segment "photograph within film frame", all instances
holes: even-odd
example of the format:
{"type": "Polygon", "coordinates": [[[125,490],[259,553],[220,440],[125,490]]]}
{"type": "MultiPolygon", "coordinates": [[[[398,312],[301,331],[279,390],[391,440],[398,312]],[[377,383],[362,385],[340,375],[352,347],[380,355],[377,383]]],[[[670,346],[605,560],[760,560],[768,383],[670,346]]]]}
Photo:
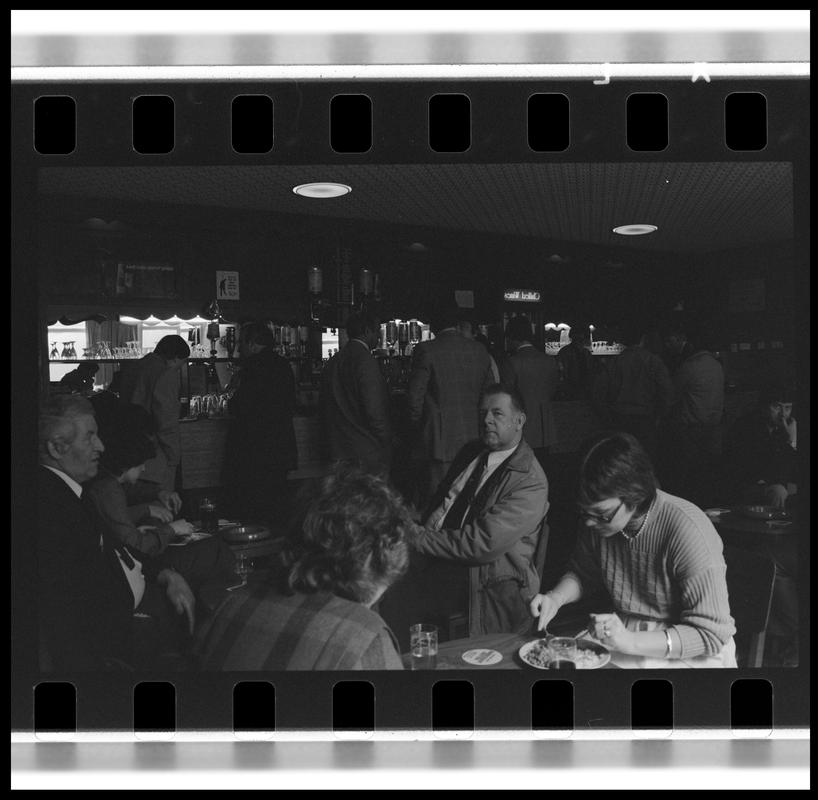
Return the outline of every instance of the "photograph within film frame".
{"type": "MultiPolygon", "coordinates": [[[[332,731],[334,684],[365,679],[374,686],[374,730],[431,730],[433,684],[448,679],[472,683],[475,730],[531,732],[533,687],[552,674],[519,668],[392,672],[104,673],[67,674],[41,671],[35,542],[36,398],[49,382],[48,324],[106,313],[196,312],[214,293],[215,271],[236,271],[241,275],[241,302],[221,313],[273,319],[297,318],[309,302],[308,270],[322,265],[325,300],[337,311],[355,302],[359,267],[377,273],[379,294],[391,318],[406,318],[425,303],[450,292],[499,323],[517,308],[504,294],[527,299],[518,307],[544,325],[563,307],[602,329],[635,309],[646,314],[678,304],[724,320],[731,360],[762,349],[798,382],[802,531],[809,531],[808,79],[616,80],[601,86],[589,80],[395,80],[16,83],[13,87],[12,240],[13,510],[12,729],[31,731],[34,688],[43,681],[75,684],[77,731],[133,731],[135,685],[143,681],[173,682],[176,711],[168,724],[178,731],[232,731],[234,684],[257,680],[274,686],[276,731],[332,731]],[[725,124],[728,98],[752,93],[748,120],[766,111],[766,126],[725,124]],[[293,186],[327,180],[353,189],[339,199],[298,197],[293,186]],[[770,330],[755,329],[741,313],[768,309],[770,330]],[[648,236],[617,236],[614,226],[657,225],[648,236]],[[230,124],[235,118],[245,124],[240,142],[230,124]]],[[[572,671],[574,730],[629,730],[631,686],[639,678],[664,678],[673,683],[673,729],[729,729],[731,684],[738,678],[763,678],[773,685],[775,729],[807,726],[809,639],[809,540],[799,537],[800,666],[730,670],[572,671]]]]}

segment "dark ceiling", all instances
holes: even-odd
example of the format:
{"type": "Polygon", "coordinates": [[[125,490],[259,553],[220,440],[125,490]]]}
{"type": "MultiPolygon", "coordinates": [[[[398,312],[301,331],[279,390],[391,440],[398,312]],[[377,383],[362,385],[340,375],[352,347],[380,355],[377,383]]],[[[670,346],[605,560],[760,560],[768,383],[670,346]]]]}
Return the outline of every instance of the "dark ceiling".
{"type": "Polygon", "coordinates": [[[382,165],[302,166],[102,167],[43,168],[39,174],[42,195],[264,211],[532,237],[559,242],[631,247],[648,251],[705,252],[787,240],[793,237],[792,169],[789,163],[767,162],[748,163],[712,162],[704,163],[621,163],[382,165]],[[323,179],[351,185],[352,193],[336,199],[308,199],[293,194],[294,185],[323,179]],[[633,223],[652,223],[659,231],[644,237],[613,235],[612,227],[633,223]]]}

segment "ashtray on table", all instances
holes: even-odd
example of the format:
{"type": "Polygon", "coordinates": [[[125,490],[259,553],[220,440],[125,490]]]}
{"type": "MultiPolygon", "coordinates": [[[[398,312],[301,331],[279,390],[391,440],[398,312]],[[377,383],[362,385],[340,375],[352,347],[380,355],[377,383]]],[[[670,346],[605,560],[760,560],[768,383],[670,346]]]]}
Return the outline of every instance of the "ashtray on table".
{"type": "Polygon", "coordinates": [[[737,507],[733,510],[738,514],[751,519],[764,520],[784,520],[790,518],[787,513],[778,509],[773,506],[761,505],[747,505],[737,507]]]}
{"type": "Polygon", "coordinates": [[[236,525],[222,529],[220,532],[222,537],[226,542],[234,544],[245,544],[268,539],[271,535],[271,531],[268,527],[256,524],[248,524],[246,525],[236,525]]]}

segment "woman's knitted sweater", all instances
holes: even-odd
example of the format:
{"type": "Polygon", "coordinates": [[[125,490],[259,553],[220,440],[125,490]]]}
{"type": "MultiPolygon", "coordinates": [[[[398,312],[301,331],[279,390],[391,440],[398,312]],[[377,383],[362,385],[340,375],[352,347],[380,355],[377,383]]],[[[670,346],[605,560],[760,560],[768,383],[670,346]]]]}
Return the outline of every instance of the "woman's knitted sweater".
{"type": "Polygon", "coordinates": [[[735,625],[730,613],[726,580],[726,567],[722,552],[722,541],[709,519],[698,507],[683,499],[659,491],[643,531],[629,540],[622,533],[605,539],[582,524],[568,572],[583,586],[583,596],[604,588],[610,596],[614,607],[630,630],[639,630],[640,620],[661,622],[675,629],[681,643],[680,658],[690,658],[700,655],[716,655],[735,632],[735,625]]]}

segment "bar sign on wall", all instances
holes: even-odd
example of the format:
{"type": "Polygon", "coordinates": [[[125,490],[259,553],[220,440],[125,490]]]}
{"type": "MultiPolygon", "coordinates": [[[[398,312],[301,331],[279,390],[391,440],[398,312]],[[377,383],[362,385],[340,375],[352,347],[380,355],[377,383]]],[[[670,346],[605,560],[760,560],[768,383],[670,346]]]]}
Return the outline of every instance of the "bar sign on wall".
{"type": "Polygon", "coordinates": [[[541,298],[541,295],[539,291],[532,290],[511,289],[504,291],[504,300],[508,302],[539,302],[541,298]]]}
{"type": "Polygon", "coordinates": [[[216,298],[219,300],[240,300],[239,289],[239,271],[216,271],[216,298]]]}

